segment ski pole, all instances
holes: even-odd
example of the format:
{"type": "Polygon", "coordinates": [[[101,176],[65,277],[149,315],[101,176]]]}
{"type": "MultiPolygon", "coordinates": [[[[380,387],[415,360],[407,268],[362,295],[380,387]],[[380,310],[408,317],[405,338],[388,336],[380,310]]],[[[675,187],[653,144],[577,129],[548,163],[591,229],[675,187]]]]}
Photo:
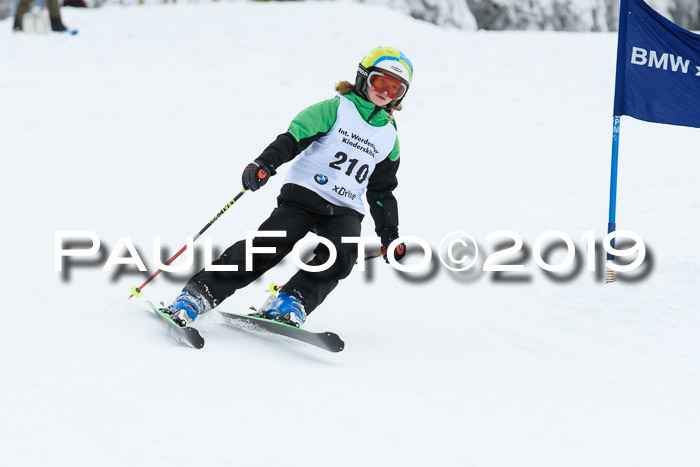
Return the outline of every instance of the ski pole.
{"type": "MultiPolygon", "coordinates": [[[[193,242],[197,240],[201,235],[233,205],[248,189],[244,189],[239,193],[211,220],[193,237],[193,242]]],[[[139,297],[143,288],[150,282],[163,270],[159,269],[140,286],[138,287],[135,286],[131,288],[131,295],[127,298],[130,299],[135,296],[139,297]]],[[[176,258],[186,250],[188,244],[185,244],[178,252],[165,263],[166,266],[171,264],[176,258]]]]}
{"type": "MultiPolygon", "coordinates": [[[[381,257],[385,254],[381,252],[376,252],[378,253],[370,254],[370,255],[365,257],[363,261],[367,261],[371,260],[375,258],[381,257]]],[[[359,260],[355,262],[358,264],[359,260]]]]}
{"type": "MultiPolygon", "coordinates": [[[[364,260],[365,262],[373,259],[376,258],[385,256],[387,253],[384,246],[382,246],[382,251],[371,254],[365,257],[364,260]]],[[[359,259],[358,259],[355,264],[359,264],[359,259]]]]}

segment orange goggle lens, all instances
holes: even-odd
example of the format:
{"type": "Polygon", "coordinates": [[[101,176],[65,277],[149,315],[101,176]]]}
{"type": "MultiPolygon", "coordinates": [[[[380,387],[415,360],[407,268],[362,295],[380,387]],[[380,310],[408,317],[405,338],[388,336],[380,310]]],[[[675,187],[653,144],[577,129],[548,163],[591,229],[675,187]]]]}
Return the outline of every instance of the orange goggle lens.
{"type": "Polygon", "coordinates": [[[376,91],[380,93],[386,91],[391,99],[400,99],[405,93],[407,88],[405,84],[399,80],[391,76],[377,71],[374,71],[369,74],[368,81],[371,87],[376,91]]]}

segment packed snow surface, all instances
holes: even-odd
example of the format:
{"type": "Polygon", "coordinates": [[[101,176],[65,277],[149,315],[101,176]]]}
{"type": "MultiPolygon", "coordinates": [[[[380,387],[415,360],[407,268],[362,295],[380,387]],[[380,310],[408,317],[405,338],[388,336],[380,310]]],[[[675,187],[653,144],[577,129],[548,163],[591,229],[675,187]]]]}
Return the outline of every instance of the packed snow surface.
{"type": "MultiPolygon", "coordinates": [[[[700,431],[700,324],[695,286],[700,269],[700,158],[700,130],[622,120],[617,228],[634,231],[644,239],[648,254],[640,270],[604,286],[601,246],[607,223],[616,38],[615,34],[489,33],[443,29],[378,6],[313,2],[109,6],[96,10],[63,9],[64,23],[81,30],[78,36],[11,34],[11,19],[0,22],[0,146],[2,154],[2,327],[0,370],[0,464],[33,466],[216,465],[363,466],[698,466],[697,435],[700,431]],[[475,267],[464,273],[451,272],[433,256],[428,271],[402,274],[378,259],[353,272],[308,319],[305,328],[339,333],[347,343],[343,353],[331,354],[305,344],[228,328],[214,311],[195,321],[207,342],[201,351],[178,346],[138,298],[127,301],[128,291],[155,271],[153,237],[160,236],[166,260],[240,191],[240,173],[304,107],[333,95],[333,82],[353,79],[360,57],[378,43],[398,46],[414,61],[415,78],[397,118],[402,151],[399,189],[402,234],[423,238],[437,251],[443,236],[456,231],[469,233],[481,246],[475,267]],[[536,238],[553,229],[567,234],[576,245],[576,265],[548,275],[534,261],[536,238]],[[54,270],[55,231],[93,231],[101,240],[100,254],[73,260],[62,273],[54,270]],[[524,272],[483,272],[485,258],[514,241],[488,235],[504,229],[522,237],[524,248],[495,262],[524,265],[524,272]],[[138,272],[134,266],[101,270],[122,237],[130,237],[150,272],[138,272]],[[596,272],[588,271],[586,231],[598,239],[596,272]]],[[[286,169],[260,191],[246,194],[206,232],[218,252],[256,228],[273,209],[286,169]]],[[[221,310],[241,312],[264,301],[269,282],[285,282],[297,268],[290,259],[223,303],[221,310]]],[[[160,276],[144,289],[144,299],[170,302],[197,267],[160,276]]],[[[556,265],[567,257],[561,239],[545,259],[556,265]]],[[[419,264],[421,247],[411,242],[406,264],[419,264]]],[[[374,235],[370,217],[363,223],[363,235],[374,235]]],[[[124,247],[114,257],[129,257],[124,247]]]]}

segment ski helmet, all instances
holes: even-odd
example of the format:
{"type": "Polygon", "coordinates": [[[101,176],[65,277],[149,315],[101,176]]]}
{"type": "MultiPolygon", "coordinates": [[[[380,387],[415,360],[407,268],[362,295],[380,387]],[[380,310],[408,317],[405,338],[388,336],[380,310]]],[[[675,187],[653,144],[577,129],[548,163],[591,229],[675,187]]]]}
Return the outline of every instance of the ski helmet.
{"type": "Polygon", "coordinates": [[[387,106],[396,106],[400,104],[408,90],[412,79],[413,71],[413,67],[411,61],[400,51],[393,47],[380,46],[372,49],[363,57],[358,67],[354,91],[364,99],[369,100],[367,92],[367,79],[370,73],[375,70],[381,70],[390,72],[406,84],[406,92],[398,99],[391,101],[387,106]]]}

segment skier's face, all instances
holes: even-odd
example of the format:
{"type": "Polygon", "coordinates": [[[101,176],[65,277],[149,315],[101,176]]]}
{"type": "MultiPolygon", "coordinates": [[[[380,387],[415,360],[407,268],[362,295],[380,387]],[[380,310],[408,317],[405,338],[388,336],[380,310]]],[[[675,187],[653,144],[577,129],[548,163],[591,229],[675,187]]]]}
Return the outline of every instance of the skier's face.
{"type": "Polygon", "coordinates": [[[403,96],[407,88],[406,84],[397,76],[390,72],[383,70],[375,70],[370,73],[368,80],[367,93],[371,102],[379,106],[387,106],[392,100],[397,99],[403,96]]]}
{"type": "Polygon", "coordinates": [[[385,106],[390,103],[392,99],[388,95],[388,91],[378,92],[373,88],[368,86],[367,93],[372,103],[378,106],[385,106]]]}

